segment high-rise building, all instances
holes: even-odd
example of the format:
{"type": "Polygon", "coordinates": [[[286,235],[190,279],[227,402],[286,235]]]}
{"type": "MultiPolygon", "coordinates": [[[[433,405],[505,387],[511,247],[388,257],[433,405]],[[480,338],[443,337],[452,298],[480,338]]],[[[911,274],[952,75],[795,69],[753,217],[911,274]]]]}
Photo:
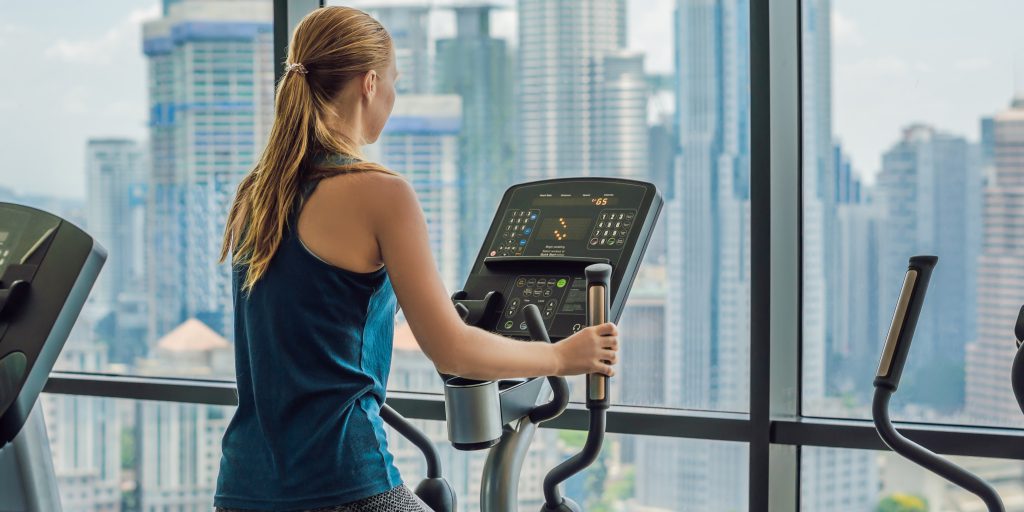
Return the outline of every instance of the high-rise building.
{"type": "Polygon", "coordinates": [[[392,38],[397,68],[401,77],[395,86],[398,94],[428,94],[432,92],[431,79],[431,50],[429,26],[430,6],[425,4],[416,4],[410,3],[403,5],[390,5],[368,6],[364,9],[385,27],[392,38]]]}
{"type": "MultiPolygon", "coordinates": [[[[948,375],[964,367],[964,347],[975,337],[975,281],[979,239],[980,172],[972,155],[973,148],[965,139],[922,125],[912,125],[905,129],[900,140],[884,153],[876,187],[881,220],[879,226],[878,287],[879,325],[887,329],[904,277],[909,257],[918,254],[936,254],[941,258],[929,287],[929,300],[918,321],[915,337],[927,341],[930,347],[927,354],[910,362],[906,370],[913,381],[934,383],[924,386],[905,386],[905,399],[950,409],[959,409],[963,404],[963,381],[948,375]],[[942,379],[925,380],[935,375],[938,369],[944,370],[942,379]]],[[[870,340],[877,355],[884,334],[880,332],[870,340]]]]}
{"type": "Polygon", "coordinates": [[[104,318],[97,324],[98,334],[109,347],[109,357],[113,363],[130,363],[145,352],[148,326],[145,283],[146,279],[146,207],[148,171],[145,165],[144,151],[136,141],[128,139],[105,138],[89,140],[86,145],[87,215],[87,228],[108,251],[108,266],[98,279],[90,298],[90,308],[104,318]]]}
{"type": "MultiPolygon", "coordinates": [[[[1021,416],[1007,379],[1016,349],[1011,332],[1024,297],[1024,247],[1020,243],[1024,236],[1024,188],[1024,109],[1024,95],[1017,95],[1009,108],[993,116],[991,130],[992,160],[993,171],[985,187],[982,220],[982,246],[977,268],[977,340],[968,346],[966,361],[966,413],[972,420],[988,423],[1021,425],[1021,416]]],[[[944,309],[941,314],[951,312],[944,309]]]]}
{"type": "Polygon", "coordinates": [[[639,53],[621,50],[606,53],[603,57],[601,75],[596,92],[592,146],[594,157],[592,175],[640,179],[647,178],[649,170],[647,107],[649,90],[643,68],[644,55],[639,53]]]}
{"type": "MultiPolygon", "coordinates": [[[[147,401],[136,403],[138,502],[140,511],[175,510],[185,512],[206,512],[210,510],[220,465],[221,441],[232,414],[232,408],[198,404],[147,401]]],[[[157,341],[151,359],[141,362],[139,372],[143,374],[195,378],[230,378],[234,376],[233,353],[230,342],[196,319],[190,319],[157,341]]]]}
{"type": "MultiPolygon", "coordinates": [[[[666,396],[669,406],[711,409],[746,410],[749,393],[748,383],[750,286],[749,211],[749,4],[747,0],[679,0],[675,14],[676,124],[679,146],[672,199],[668,204],[668,292],[666,312],[668,342],[665,349],[668,376],[666,396]]],[[[651,439],[638,448],[638,462],[637,493],[645,504],[676,510],[698,511],[746,509],[745,492],[738,490],[735,475],[746,473],[746,455],[742,446],[724,443],[651,439]]]]}
{"type": "Polygon", "coordinates": [[[217,265],[226,218],[238,183],[252,167],[264,145],[273,117],[272,5],[268,0],[185,0],[165,3],[165,16],[143,24],[143,49],[148,59],[151,167],[148,217],[150,277],[149,290],[154,307],[150,313],[150,337],[159,338],[190,317],[196,317],[226,337],[233,339],[232,298],[228,265],[217,265]]]}
{"type": "Polygon", "coordinates": [[[93,308],[113,309],[119,293],[129,289],[130,285],[139,282],[145,274],[143,243],[145,215],[145,172],[142,150],[136,141],[129,139],[89,139],[86,144],[87,218],[87,229],[107,250],[111,267],[99,276],[90,297],[93,308]]]}
{"type": "Polygon", "coordinates": [[[454,38],[438,40],[436,56],[436,91],[440,94],[457,94],[462,100],[462,129],[459,136],[459,164],[458,168],[459,212],[461,218],[459,276],[456,280],[461,283],[468,272],[483,242],[491,221],[489,213],[496,209],[504,190],[512,184],[515,161],[515,135],[513,93],[513,61],[506,41],[492,37],[490,33],[491,5],[455,7],[457,33],[454,38]]]}
{"type": "Polygon", "coordinates": [[[519,42],[518,77],[519,87],[517,105],[519,129],[519,179],[533,179],[570,176],[586,176],[598,174],[595,131],[600,118],[600,99],[604,73],[604,56],[626,47],[626,0],[522,0],[517,2],[519,42]]]}
{"type": "Polygon", "coordinates": [[[459,136],[461,131],[462,109],[460,96],[454,95],[399,95],[391,116],[377,142],[365,150],[369,158],[406,177],[415,189],[426,219],[431,249],[446,287],[452,292],[462,285],[456,281],[466,271],[460,268],[460,228],[458,176],[459,156],[459,136]]]}

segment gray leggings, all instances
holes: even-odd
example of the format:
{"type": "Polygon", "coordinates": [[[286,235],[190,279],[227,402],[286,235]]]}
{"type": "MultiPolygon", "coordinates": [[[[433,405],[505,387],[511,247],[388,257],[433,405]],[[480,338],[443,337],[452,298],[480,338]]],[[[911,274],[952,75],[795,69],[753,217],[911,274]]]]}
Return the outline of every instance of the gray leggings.
{"type": "MultiPolygon", "coordinates": [[[[328,507],[307,510],[301,512],[435,512],[424,503],[406,486],[400,485],[386,492],[346,504],[328,507]]],[[[244,509],[230,509],[217,507],[215,512],[252,512],[244,509]]]]}

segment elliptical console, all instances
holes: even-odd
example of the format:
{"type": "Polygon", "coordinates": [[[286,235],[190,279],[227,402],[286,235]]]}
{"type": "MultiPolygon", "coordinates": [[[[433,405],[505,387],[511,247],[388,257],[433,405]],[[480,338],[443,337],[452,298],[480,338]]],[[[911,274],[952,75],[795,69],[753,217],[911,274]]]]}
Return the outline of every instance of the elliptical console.
{"type": "MultiPolygon", "coordinates": [[[[557,343],[588,325],[618,321],[662,207],[662,197],[654,185],[645,182],[610,178],[572,178],[547,180],[516,185],[506,191],[463,290],[453,295],[453,303],[467,323],[508,337],[557,343]]],[[[450,440],[455,448],[466,450],[490,449],[481,484],[481,511],[516,511],[519,472],[537,425],[558,416],[568,404],[569,394],[565,378],[547,377],[554,398],[538,406],[546,392],[542,378],[495,381],[477,381],[445,375],[446,416],[450,440]]],[[[580,510],[579,506],[560,495],[559,484],[597,459],[603,442],[605,414],[610,402],[606,376],[587,375],[586,404],[592,418],[584,451],[552,470],[544,482],[545,510],[580,510]]]]}

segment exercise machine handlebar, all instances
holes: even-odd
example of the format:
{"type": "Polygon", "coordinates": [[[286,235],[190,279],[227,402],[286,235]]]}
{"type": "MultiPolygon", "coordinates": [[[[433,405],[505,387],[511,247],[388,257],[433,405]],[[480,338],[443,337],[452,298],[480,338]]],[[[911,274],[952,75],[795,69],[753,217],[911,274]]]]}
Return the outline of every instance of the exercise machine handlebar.
{"type": "Polygon", "coordinates": [[[890,399],[898,388],[932,273],[938,259],[934,256],[916,256],[911,258],[874,381],[875,392],[872,407],[873,418],[876,429],[884,443],[897,453],[972,493],[982,499],[990,512],[1004,512],[1005,508],[996,491],[985,481],[973,474],[901,435],[892,424],[888,411],[890,399]]]}

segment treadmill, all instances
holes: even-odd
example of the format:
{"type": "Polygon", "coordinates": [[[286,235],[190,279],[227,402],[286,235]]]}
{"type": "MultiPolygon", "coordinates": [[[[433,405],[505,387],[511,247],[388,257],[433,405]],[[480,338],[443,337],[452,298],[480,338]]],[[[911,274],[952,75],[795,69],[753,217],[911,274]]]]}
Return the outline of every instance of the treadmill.
{"type": "MultiPolygon", "coordinates": [[[[466,323],[501,335],[526,341],[557,342],[589,325],[618,321],[664,202],[658,190],[650,183],[625,179],[591,177],[544,180],[516,185],[506,191],[463,289],[452,295],[453,304],[466,323]]],[[[538,425],[562,414],[569,401],[569,387],[564,377],[479,381],[444,374],[447,435],[454,448],[461,450],[489,450],[481,481],[480,511],[485,512],[515,512],[518,508],[517,490],[521,468],[538,425]]],[[[580,506],[561,494],[560,484],[595,461],[602,449],[606,415],[610,400],[607,377],[595,374],[586,376],[586,405],[590,415],[588,434],[583,451],[554,468],[544,480],[545,511],[580,511],[580,506]]],[[[432,446],[416,437],[416,432],[392,410],[386,407],[381,416],[423,450],[428,459],[428,481],[417,488],[417,494],[438,512],[455,510],[455,496],[443,481],[432,446]],[[421,488],[433,479],[428,492],[421,488]]]]}
{"type": "Polygon", "coordinates": [[[62,509],[54,472],[43,415],[37,399],[106,259],[106,250],[82,230],[57,216],[21,205],[0,202],[0,512],[58,512],[62,509]]]}

